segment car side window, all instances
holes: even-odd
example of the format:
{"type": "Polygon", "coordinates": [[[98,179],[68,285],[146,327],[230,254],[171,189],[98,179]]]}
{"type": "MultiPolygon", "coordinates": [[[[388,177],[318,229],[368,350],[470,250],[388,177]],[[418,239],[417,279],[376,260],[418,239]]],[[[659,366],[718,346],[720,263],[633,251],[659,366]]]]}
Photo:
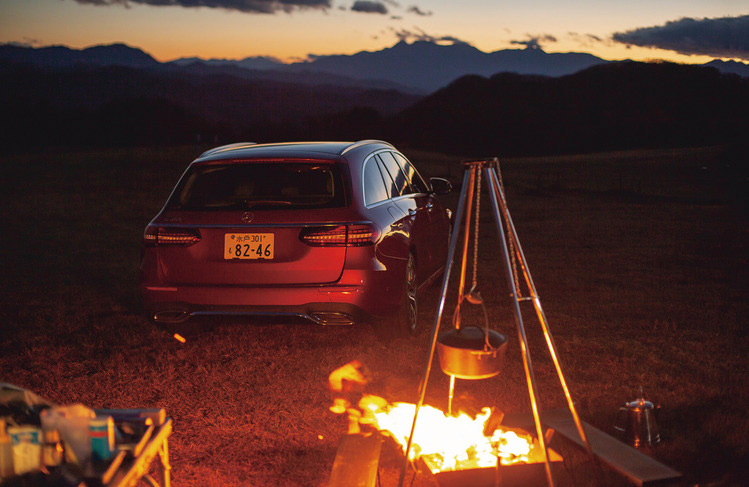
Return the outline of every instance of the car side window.
{"type": "Polygon", "coordinates": [[[393,153],[393,154],[406,174],[415,192],[422,193],[429,193],[430,188],[410,161],[408,161],[405,157],[398,153],[393,153]]]}
{"type": "Polygon", "coordinates": [[[399,196],[400,192],[397,186],[383,162],[377,155],[372,158],[378,160],[378,165],[389,194],[391,198],[399,196]]]}
{"type": "Polygon", "coordinates": [[[408,180],[405,174],[398,164],[393,156],[391,152],[381,152],[379,155],[384,165],[391,177],[397,190],[397,191],[393,193],[393,197],[400,195],[408,194],[413,192],[410,187],[408,180]]]}
{"type": "Polygon", "coordinates": [[[374,156],[365,163],[363,178],[364,190],[364,197],[365,205],[371,205],[387,199],[390,197],[379,167],[377,156],[374,156]]]}

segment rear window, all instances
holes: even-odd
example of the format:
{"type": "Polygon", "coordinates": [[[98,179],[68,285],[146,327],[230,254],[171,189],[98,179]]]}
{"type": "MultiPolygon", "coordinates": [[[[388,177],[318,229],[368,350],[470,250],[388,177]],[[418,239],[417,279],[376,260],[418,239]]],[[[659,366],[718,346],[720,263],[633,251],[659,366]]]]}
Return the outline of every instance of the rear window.
{"type": "Polygon", "coordinates": [[[275,163],[254,162],[238,164],[192,166],[182,179],[168,204],[171,209],[200,210],[289,209],[306,209],[343,207],[346,203],[341,172],[337,165],[329,163],[297,163],[289,162],[275,163]]]}

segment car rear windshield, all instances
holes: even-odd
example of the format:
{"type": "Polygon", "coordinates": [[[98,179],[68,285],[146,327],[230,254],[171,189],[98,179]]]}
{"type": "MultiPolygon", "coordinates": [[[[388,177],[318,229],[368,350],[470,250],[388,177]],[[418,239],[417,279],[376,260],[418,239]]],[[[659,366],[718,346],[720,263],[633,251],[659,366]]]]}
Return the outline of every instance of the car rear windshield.
{"type": "Polygon", "coordinates": [[[334,163],[285,162],[259,162],[235,163],[192,166],[181,180],[168,205],[172,209],[198,210],[265,209],[307,209],[341,207],[345,206],[344,186],[340,168],[334,163]]]}

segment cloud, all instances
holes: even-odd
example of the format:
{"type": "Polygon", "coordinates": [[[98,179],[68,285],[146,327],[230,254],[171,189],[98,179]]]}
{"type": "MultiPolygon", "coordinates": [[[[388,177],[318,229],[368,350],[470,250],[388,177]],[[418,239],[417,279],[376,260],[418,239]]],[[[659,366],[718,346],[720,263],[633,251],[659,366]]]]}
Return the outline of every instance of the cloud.
{"type": "Polygon", "coordinates": [[[625,44],[669,50],[688,55],[705,55],[717,57],[727,57],[749,59],[749,15],[735,17],[709,18],[698,19],[686,18],[668,22],[664,25],[640,28],[613,34],[612,39],[617,42],[625,44]]]}
{"type": "Polygon", "coordinates": [[[568,32],[568,35],[572,38],[580,42],[603,42],[604,40],[600,37],[596,35],[592,34],[582,34],[574,32],[568,32]]]}
{"type": "Polygon", "coordinates": [[[592,34],[582,34],[574,32],[568,32],[567,37],[578,44],[586,48],[590,48],[597,45],[610,45],[614,43],[609,39],[604,39],[596,35],[592,34]]]}
{"type": "Polygon", "coordinates": [[[351,8],[352,11],[367,13],[387,14],[388,10],[385,4],[378,1],[364,0],[356,0],[351,8]]]}
{"type": "Polygon", "coordinates": [[[401,41],[411,42],[418,41],[425,41],[435,43],[466,44],[470,44],[454,36],[447,35],[439,36],[433,36],[418,28],[414,31],[403,29],[398,30],[391,28],[396,37],[401,41]]]}
{"type": "Polygon", "coordinates": [[[420,16],[429,16],[433,15],[433,11],[425,11],[421,10],[418,6],[414,5],[409,7],[406,11],[410,13],[413,13],[420,16]]]}
{"type": "Polygon", "coordinates": [[[262,13],[271,14],[279,11],[290,12],[296,9],[314,8],[319,9],[326,9],[331,7],[331,0],[73,0],[79,3],[101,6],[118,5],[127,7],[131,4],[141,4],[155,6],[176,6],[190,8],[201,7],[226,9],[249,13],[262,13]]]}
{"type": "Polygon", "coordinates": [[[524,40],[511,40],[510,43],[517,45],[524,45],[528,49],[541,49],[541,43],[549,42],[553,43],[557,41],[556,37],[548,34],[539,35],[533,36],[528,35],[528,39],[524,40]]]}

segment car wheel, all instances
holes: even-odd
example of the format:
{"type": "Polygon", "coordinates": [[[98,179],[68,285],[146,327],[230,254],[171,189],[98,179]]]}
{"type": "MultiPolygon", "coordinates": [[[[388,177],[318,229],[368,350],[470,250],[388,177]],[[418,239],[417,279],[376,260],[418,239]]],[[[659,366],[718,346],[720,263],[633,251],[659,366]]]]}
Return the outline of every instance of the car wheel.
{"type": "Polygon", "coordinates": [[[401,329],[415,336],[417,329],[417,316],[418,310],[417,295],[416,272],[416,262],[413,254],[409,253],[406,267],[403,300],[400,312],[401,329]]]}

